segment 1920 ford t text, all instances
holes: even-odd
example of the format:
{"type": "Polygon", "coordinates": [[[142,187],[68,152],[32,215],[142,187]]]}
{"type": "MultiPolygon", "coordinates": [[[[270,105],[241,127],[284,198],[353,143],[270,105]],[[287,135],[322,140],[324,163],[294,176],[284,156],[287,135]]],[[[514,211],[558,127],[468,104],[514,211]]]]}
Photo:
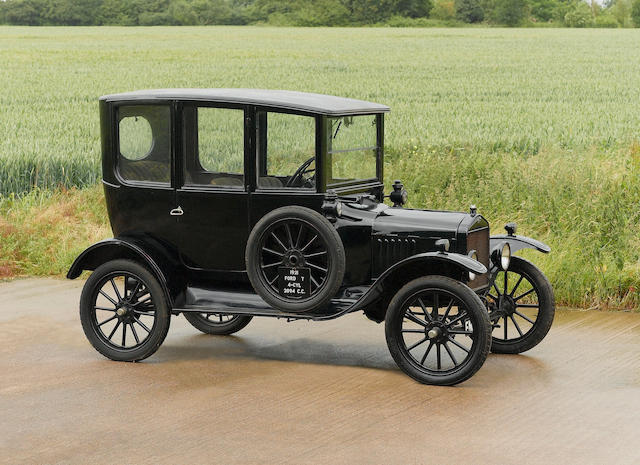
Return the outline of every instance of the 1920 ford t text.
{"type": "Polygon", "coordinates": [[[164,89],[110,95],[100,98],[103,185],[114,238],[92,245],[77,258],[67,274],[73,280],[84,270],[93,270],[84,287],[80,303],[80,317],[87,338],[100,353],[113,360],[138,361],[156,352],[168,332],[171,315],[183,314],[194,327],[207,334],[226,335],[240,331],[255,316],[319,320],[328,320],[359,310],[376,323],[384,321],[388,348],[400,369],[422,383],[452,385],[468,379],[482,366],[489,352],[518,353],[534,347],[546,336],[554,317],[554,296],[549,282],[532,263],[511,254],[525,247],[548,253],[549,247],[535,240],[515,234],[516,224],[507,224],[507,234],[490,237],[488,221],[472,207],[469,213],[406,209],[407,192],[397,180],[386,197],[383,182],[384,117],[389,107],[364,101],[300,92],[239,89],[164,89]]]}

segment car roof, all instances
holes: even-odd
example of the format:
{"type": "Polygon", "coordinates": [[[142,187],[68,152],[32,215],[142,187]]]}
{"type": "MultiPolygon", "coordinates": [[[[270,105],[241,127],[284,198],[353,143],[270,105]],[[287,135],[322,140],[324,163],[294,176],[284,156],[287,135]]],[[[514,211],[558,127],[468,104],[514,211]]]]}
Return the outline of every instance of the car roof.
{"type": "Polygon", "coordinates": [[[108,101],[169,100],[181,100],[254,105],[314,113],[330,116],[381,113],[391,111],[388,106],[367,101],[321,94],[282,90],[247,89],[233,88],[203,89],[182,89],[159,89],[141,90],[102,96],[99,100],[108,101]]]}

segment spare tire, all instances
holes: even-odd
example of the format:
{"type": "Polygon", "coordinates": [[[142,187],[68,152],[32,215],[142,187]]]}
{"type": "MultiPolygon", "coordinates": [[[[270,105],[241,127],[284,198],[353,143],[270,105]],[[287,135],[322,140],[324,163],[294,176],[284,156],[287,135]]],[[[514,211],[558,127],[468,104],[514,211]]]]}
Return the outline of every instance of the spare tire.
{"type": "Polygon", "coordinates": [[[275,210],[267,214],[255,225],[248,239],[245,256],[248,276],[255,290],[269,305],[280,310],[290,312],[313,312],[326,306],[341,286],[345,271],[345,254],[343,245],[339,235],[333,225],[321,214],[308,208],[297,206],[287,206],[275,210]]]}

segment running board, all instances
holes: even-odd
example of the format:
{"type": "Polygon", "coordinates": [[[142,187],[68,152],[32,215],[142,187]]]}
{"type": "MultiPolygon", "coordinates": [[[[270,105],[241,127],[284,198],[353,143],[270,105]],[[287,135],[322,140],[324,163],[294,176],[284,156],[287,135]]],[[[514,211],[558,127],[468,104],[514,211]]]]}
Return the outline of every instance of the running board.
{"type": "Polygon", "coordinates": [[[270,307],[260,296],[249,290],[209,289],[194,287],[188,287],[185,293],[185,304],[181,307],[172,309],[173,314],[184,313],[219,313],[231,315],[245,315],[284,318],[290,320],[298,319],[317,320],[329,320],[357,310],[356,304],[361,296],[367,291],[369,287],[357,287],[344,289],[340,294],[339,298],[332,299],[327,307],[317,312],[298,313],[284,312],[270,307]]]}

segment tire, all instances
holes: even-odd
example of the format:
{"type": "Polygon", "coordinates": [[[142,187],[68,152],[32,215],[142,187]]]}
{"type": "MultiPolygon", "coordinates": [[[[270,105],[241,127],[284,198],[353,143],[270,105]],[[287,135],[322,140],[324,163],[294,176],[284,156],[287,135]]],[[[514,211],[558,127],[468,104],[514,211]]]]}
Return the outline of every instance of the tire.
{"type": "Polygon", "coordinates": [[[186,320],[194,327],[205,334],[216,335],[229,335],[238,332],[249,324],[253,317],[241,315],[226,315],[213,313],[209,314],[185,312],[183,314],[186,320]],[[231,319],[224,319],[229,317],[231,319]]]}
{"type": "Polygon", "coordinates": [[[163,289],[151,272],[139,264],[129,260],[114,260],[99,266],[91,275],[84,285],[80,301],[80,318],[85,335],[96,350],[109,359],[117,361],[140,361],[154,354],[166,337],[170,323],[170,311],[163,289]],[[127,335],[132,343],[127,345],[127,335]]]}
{"type": "Polygon", "coordinates": [[[487,301],[489,309],[495,324],[492,335],[492,352],[496,353],[513,354],[521,353],[531,349],[540,343],[548,333],[553,323],[555,312],[555,300],[552,287],[545,275],[532,263],[520,257],[512,257],[507,273],[501,271],[497,274],[493,288],[487,293],[487,301]],[[505,274],[507,276],[506,297],[504,279],[505,274]],[[494,317],[496,311],[500,312],[498,318],[494,317]]]}
{"type": "Polygon", "coordinates": [[[487,311],[481,299],[465,284],[447,277],[439,276],[427,276],[413,280],[400,289],[390,302],[385,319],[385,331],[388,348],[397,365],[408,375],[420,383],[439,385],[455,385],[468,379],[479,370],[487,358],[491,344],[491,326],[487,311]]]}
{"type": "Polygon", "coordinates": [[[275,210],[267,214],[255,225],[248,239],[246,250],[246,261],[247,273],[255,291],[261,297],[271,306],[280,310],[290,312],[312,312],[326,307],[341,286],[345,271],[345,254],[342,242],[335,228],[324,216],[308,208],[297,206],[287,206],[275,210]],[[302,296],[292,295],[284,296],[280,293],[278,271],[283,266],[300,274],[302,280],[307,278],[304,274],[308,273],[306,287],[302,296]]]}

